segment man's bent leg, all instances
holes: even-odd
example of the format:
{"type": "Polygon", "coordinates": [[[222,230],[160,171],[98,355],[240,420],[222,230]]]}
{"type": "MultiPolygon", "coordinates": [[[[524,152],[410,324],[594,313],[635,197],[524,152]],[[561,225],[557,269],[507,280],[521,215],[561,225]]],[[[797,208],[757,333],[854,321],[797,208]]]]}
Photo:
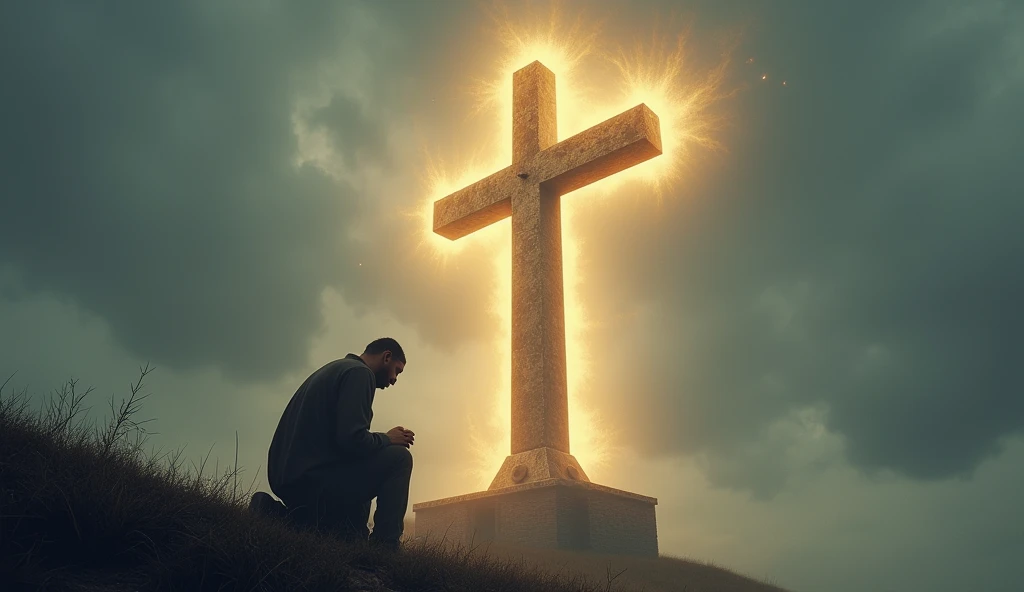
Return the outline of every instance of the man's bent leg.
{"type": "Polygon", "coordinates": [[[286,518],[295,525],[321,531],[324,511],[322,486],[303,479],[300,483],[296,483],[287,489],[277,492],[287,507],[286,518]]]}
{"type": "Polygon", "coordinates": [[[359,540],[366,541],[369,533],[368,525],[370,506],[370,499],[356,491],[339,491],[339,484],[335,478],[336,471],[328,468],[322,468],[307,474],[298,482],[281,492],[282,499],[288,507],[288,519],[295,525],[313,529],[322,533],[332,533],[345,540],[359,540]]]}
{"type": "Polygon", "coordinates": [[[337,533],[343,540],[360,541],[366,541],[369,534],[368,524],[371,502],[368,500],[364,502],[353,502],[341,497],[325,499],[325,522],[327,529],[337,533]]]}
{"type": "Polygon", "coordinates": [[[374,532],[370,538],[376,542],[397,544],[404,530],[404,517],[408,507],[409,487],[412,469],[412,454],[406,447],[393,445],[380,450],[366,459],[353,464],[345,463],[320,468],[307,475],[306,479],[315,483],[321,491],[320,505],[320,527],[330,529],[348,538],[352,537],[366,540],[368,530],[367,525],[371,499],[377,497],[377,510],[374,515],[374,532]]]}
{"type": "Polygon", "coordinates": [[[376,483],[377,508],[374,514],[374,527],[370,540],[381,543],[396,546],[404,530],[404,518],[407,511],[413,460],[410,450],[404,446],[394,445],[383,449],[371,458],[368,467],[376,483]]]}

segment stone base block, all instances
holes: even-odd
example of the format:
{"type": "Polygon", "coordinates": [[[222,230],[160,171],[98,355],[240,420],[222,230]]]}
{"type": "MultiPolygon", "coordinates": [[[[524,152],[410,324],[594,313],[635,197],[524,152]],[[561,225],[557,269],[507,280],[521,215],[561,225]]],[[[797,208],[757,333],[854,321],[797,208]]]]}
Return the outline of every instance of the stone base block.
{"type": "Polygon", "coordinates": [[[655,508],[657,499],[591,483],[564,479],[548,479],[514,486],[415,504],[415,538],[473,545],[487,542],[537,548],[552,548],[613,554],[657,556],[658,550],[655,508]]]}

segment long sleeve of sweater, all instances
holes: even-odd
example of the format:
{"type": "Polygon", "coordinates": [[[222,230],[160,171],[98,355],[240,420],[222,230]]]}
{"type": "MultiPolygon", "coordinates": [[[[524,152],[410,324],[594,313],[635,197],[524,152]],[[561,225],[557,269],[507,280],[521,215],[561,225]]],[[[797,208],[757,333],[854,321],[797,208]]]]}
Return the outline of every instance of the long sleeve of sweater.
{"type": "Polygon", "coordinates": [[[376,451],[390,445],[390,440],[386,433],[369,431],[373,415],[372,406],[376,386],[373,373],[366,367],[352,369],[344,374],[340,382],[336,410],[336,436],[341,455],[354,460],[364,458],[376,451]]]}

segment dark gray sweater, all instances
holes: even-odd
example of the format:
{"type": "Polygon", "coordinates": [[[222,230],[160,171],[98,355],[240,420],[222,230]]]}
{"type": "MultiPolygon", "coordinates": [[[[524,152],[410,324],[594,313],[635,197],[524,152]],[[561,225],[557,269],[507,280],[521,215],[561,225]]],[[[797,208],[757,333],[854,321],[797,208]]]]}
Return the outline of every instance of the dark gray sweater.
{"type": "Polygon", "coordinates": [[[372,406],[376,387],[374,374],[356,354],[349,354],[344,358],[328,363],[310,375],[291,398],[279,422],[269,450],[267,474],[270,487],[278,496],[308,471],[328,464],[358,461],[389,445],[390,441],[386,433],[369,432],[373,415],[372,406]]]}

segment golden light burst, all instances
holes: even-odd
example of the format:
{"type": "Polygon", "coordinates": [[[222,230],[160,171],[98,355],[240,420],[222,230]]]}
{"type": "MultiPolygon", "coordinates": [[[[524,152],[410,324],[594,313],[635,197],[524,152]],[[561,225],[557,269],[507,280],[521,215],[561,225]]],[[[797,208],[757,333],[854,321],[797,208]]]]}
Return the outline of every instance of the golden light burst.
{"type": "Polygon", "coordinates": [[[424,150],[425,170],[425,192],[427,196],[417,211],[404,212],[409,216],[419,217],[420,223],[419,251],[431,257],[438,266],[443,266],[450,262],[452,258],[471,244],[476,248],[493,246],[499,242],[500,237],[494,236],[495,228],[487,228],[455,241],[443,237],[433,232],[433,216],[434,202],[489,175],[502,167],[495,167],[496,158],[492,153],[485,157],[478,152],[458,168],[446,167],[444,163],[424,150]]]}
{"type": "MultiPolygon", "coordinates": [[[[688,33],[677,35],[674,41],[667,35],[653,34],[647,44],[637,42],[631,52],[620,51],[614,60],[620,74],[623,98],[618,105],[608,108],[612,112],[619,112],[638,103],[644,103],[660,117],[662,131],[663,155],[636,166],[610,179],[621,184],[633,179],[640,179],[653,189],[657,198],[662,198],[665,189],[682,182],[689,165],[693,162],[693,148],[714,149],[720,147],[713,134],[722,121],[708,109],[720,98],[728,61],[724,60],[715,68],[701,77],[697,76],[690,65],[686,45],[688,33]]],[[[615,185],[604,188],[606,193],[615,185]]]]}
{"type": "Polygon", "coordinates": [[[433,233],[433,202],[510,164],[512,155],[512,73],[537,59],[556,74],[558,138],[563,140],[643,102],[660,117],[663,155],[576,191],[563,200],[563,261],[567,365],[571,451],[591,478],[598,481],[614,449],[615,434],[600,412],[587,402],[585,377],[590,376],[590,356],[587,347],[588,321],[580,288],[582,280],[578,263],[582,242],[573,225],[575,208],[596,198],[614,195],[626,184],[640,182],[649,190],[633,192],[636,200],[660,202],[666,189],[680,183],[687,168],[687,157],[694,146],[718,147],[712,136],[720,121],[707,110],[721,95],[727,60],[701,77],[693,76],[685,49],[688,30],[674,37],[653,35],[647,43],[636,43],[631,51],[603,52],[596,49],[602,43],[599,23],[587,24],[580,18],[567,25],[555,6],[546,21],[529,25],[510,18],[507,11],[493,14],[492,37],[501,43],[504,53],[491,79],[479,80],[474,89],[478,115],[490,116],[501,122],[500,133],[492,145],[452,173],[431,157],[427,173],[429,191],[421,211],[424,235],[422,243],[442,265],[469,244],[493,250],[496,285],[490,307],[501,323],[493,343],[500,360],[500,388],[493,398],[493,411],[484,418],[469,418],[477,463],[473,470],[480,487],[486,487],[509,452],[511,413],[511,227],[507,220],[453,242],[433,233]],[[617,80],[592,74],[602,66],[616,74],[617,80]]]}

